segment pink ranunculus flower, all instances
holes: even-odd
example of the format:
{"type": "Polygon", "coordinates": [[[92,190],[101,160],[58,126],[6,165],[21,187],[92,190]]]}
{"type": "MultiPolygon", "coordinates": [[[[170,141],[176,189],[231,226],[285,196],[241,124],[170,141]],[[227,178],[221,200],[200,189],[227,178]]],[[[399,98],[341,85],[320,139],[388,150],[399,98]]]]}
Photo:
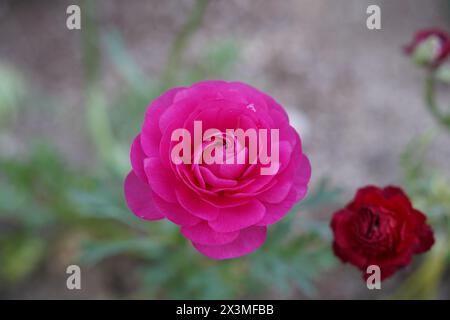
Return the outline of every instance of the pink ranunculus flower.
{"type": "MultiPolygon", "coordinates": [[[[294,205],[306,195],[311,173],[310,162],[303,152],[300,137],[290,124],[286,112],[274,99],[262,92],[244,83],[217,81],[203,81],[188,87],[180,87],[171,89],[155,100],[147,110],[141,131],[134,140],[131,147],[131,160],[132,170],[125,179],[124,190],[128,207],[139,217],[146,220],[157,220],[165,218],[180,226],[180,231],[200,253],[214,259],[226,259],[239,257],[251,253],[265,243],[267,227],[283,218],[294,205]],[[231,160],[241,157],[246,161],[226,161],[222,163],[198,162],[199,154],[213,144],[214,139],[203,139],[199,149],[192,140],[187,144],[193,151],[185,149],[178,155],[187,162],[174,161],[173,154],[174,147],[182,140],[174,140],[173,134],[178,129],[186,129],[187,135],[196,136],[195,127],[200,122],[203,132],[212,129],[226,134],[225,140],[235,142],[231,160]],[[228,129],[241,129],[245,132],[253,130],[261,132],[265,129],[269,132],[278,131],[277,140],[271,140],[272,136],[267,134],[266,152],[277,153],[279,157],[272,157],[271,163],[250,160],[251,135],[243,141],[228,133],[228,129]],[[272,165],[276,169],[267,174],[262,171],[272,165]]],[[[223,154],[229,160],[230,153],[227,148],[223,154]]],[[[216,151],[216,155],[226,146],[221,144],[216,151]]],[[[258,154],[265,148],[258,145],[258,154]]],[[[264,140],[258,135],[258,142],[264,140]]]]}

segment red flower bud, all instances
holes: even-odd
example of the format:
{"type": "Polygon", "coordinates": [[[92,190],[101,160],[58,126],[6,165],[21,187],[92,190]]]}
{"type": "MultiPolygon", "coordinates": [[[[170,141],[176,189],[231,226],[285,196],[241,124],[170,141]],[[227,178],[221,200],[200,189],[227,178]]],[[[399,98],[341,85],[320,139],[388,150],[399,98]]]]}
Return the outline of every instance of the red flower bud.
{"type": "Polygon", "coordinates": [[[406,54],[413,56],[418,64],[425,65],[432,68],[436,68],[446,60],[450,53],[450,36],[444,31],[437,29],[427,29],[425,30],[421,30],[416,33],[411,43],[405,46],[404,50],[406,54]]]}

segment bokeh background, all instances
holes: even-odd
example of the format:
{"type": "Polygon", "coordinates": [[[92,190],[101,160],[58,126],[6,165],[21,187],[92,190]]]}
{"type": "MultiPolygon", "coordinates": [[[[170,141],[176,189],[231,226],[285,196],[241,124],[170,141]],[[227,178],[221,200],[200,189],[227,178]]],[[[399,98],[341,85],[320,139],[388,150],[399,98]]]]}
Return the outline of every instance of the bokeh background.
{"type": "MultiPolygon", "coordinates": [[[[422,92],[424,73],[402,54],[402,46],[409,42],[417,29],[431,27],[450,29],[450,1],[384,0],[217,0],[121,1],[117,0],[77,1],[0,0],[0,298],[76,299],[83,298],[195,298],[325,298],[329,299],[450,298],[450,249],[447,245],[450,232],[450,131],[438,126],[426,109],[422,92]],[[202,79],[224,79],[244,81],[269,93],[285,106],[294,125],[301,134],[305,150],[314,166],[309,197],[295,208],[284,221],[270,228],[267,243],[254,254],[232,261],[212,261],[198,254],[168,221],[146,222],[138,220],[126,207],[122,193],[122,180],[129,168],[128,151],[130,143],[140,127],[145,109],[154,98],[171,86],[187,85],[202,79]],[[367,184],[401,184],[411,194],[414,204],[427,213],[436,230],[438,242],[430,253],[415,257],[413,264],[383,283],[382,290],[369,291],[357,270],[338,261],[331,252],[331,235],[328,224],[332,213],[350,200],[357,188],[367,184]],[[66,266],[77,263],[82,269],[82,291],[66,289],[66,266]],[[82,12],[81,30],[67,30],[66,25],[66,7],[78,3],[82,12]],[[382,30],[368,30],[366,9],[371,3],[381,6],[382,30]]],[[[448,87],[441,87],[439,100],[449,101],[448,87]]]]}

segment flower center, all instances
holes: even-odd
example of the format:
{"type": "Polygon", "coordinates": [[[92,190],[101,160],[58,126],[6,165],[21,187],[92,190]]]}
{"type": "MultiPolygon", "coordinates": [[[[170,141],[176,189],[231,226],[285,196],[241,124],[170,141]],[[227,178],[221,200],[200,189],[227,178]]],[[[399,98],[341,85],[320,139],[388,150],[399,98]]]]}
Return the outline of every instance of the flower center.
{"type": "Polygon", "coordinates": [[[366,207],[361,209],[360,208],[361,221],[364,233],[363,231],[365,238],[370,239],[374,238],[374,236],[378,233],[380,226],[380,216],[376,209],[370,208],[371,207],[366,207]]]}

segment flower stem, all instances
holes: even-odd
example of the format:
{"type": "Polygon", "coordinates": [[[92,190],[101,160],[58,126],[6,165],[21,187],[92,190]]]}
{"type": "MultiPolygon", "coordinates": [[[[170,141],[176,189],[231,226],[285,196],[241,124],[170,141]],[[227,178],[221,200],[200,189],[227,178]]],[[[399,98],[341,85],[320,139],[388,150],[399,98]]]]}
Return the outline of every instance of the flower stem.
{"type": "Polygon", "coordinates": [[[82,43],[84,80],[83,78],[84,92],[85,118],[89,137],[98,156],[102,162],[119,176],[123,176],[127,170],[127,163],[121,155],[126,153],[120,148],[115,139],[112,130],[104,94],[101,89],[99,84],[100,68],[100,54],[98,30],[95,18],[96,10],[94,1],[85,0],[83,3],[83,22],[82,43]]]}
{"type": "Polygon", "coordinates": [[[203,20],[209,0],[197,0],[187,20],[181,28],[180,32],[176,35],[168,56],[168,60],[161,77],[161,88],[164,90],[171,86],[180,63],[182,54],[191,37],[200,26],[203,20]]]}
{"type": "Polygon", "coordinates": [[[390,298],[393,299],[434,299],[438,298],[439,289],[439,285],[446,269],[446,262],[449,252],[447,246],[448,240],[445,236],[437,237],[436,242],[432,251],[427,253],[421,265],[402,285],[390,298]]]}
{"type": "Polygon", "coordinates": [[[432,115],[437,121],[441,125],[445,128],[450,131],[450,113],[446,113],[440,110],[436,102],[435,95],[435,79],[433,74],[432,74],[426,78],[424,88],[424,95],[426,104],[428,109],[432,115]]]}

